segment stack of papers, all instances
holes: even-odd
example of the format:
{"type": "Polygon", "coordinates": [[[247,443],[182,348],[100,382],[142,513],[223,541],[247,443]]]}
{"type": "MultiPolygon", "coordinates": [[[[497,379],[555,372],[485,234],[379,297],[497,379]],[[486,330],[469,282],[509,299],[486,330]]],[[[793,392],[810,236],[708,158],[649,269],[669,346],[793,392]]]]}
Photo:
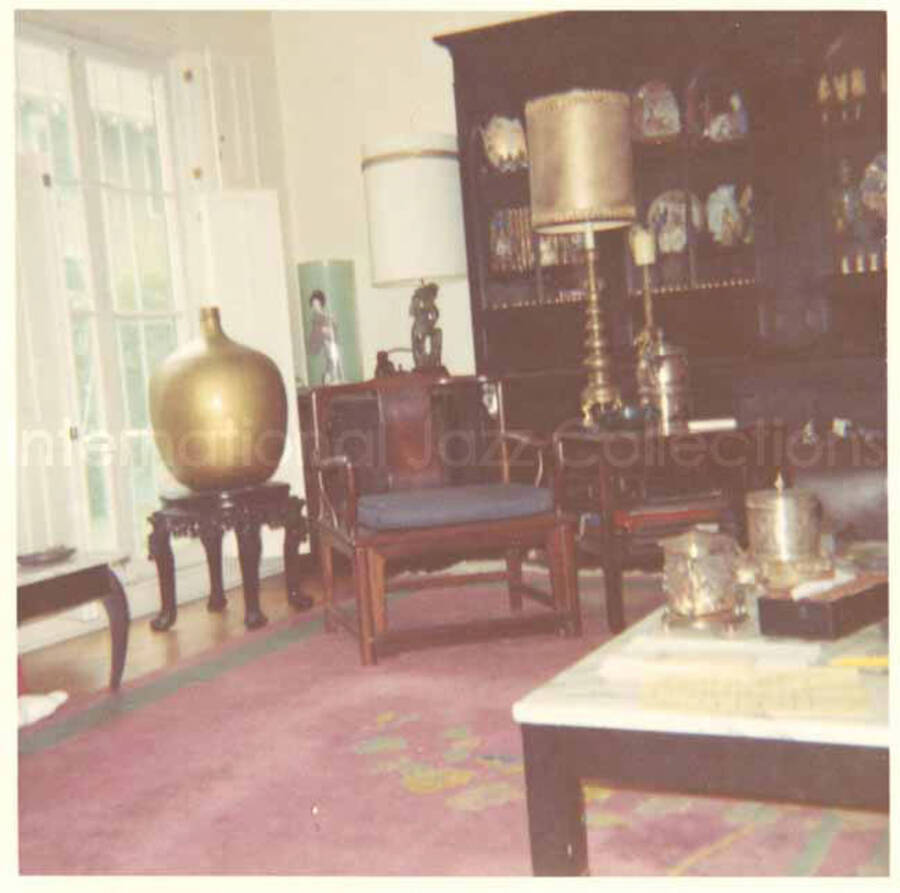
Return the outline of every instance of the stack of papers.
{"type": "Polygon", "coordinates": [[[821,666],[822,651],[820,643],[787,642],[781,643],[755,639],[738,640],[649,636],[638,636],[616,653],[607,656],[596,664],[596,670],[602,678],[636,687],[640,706],[647,709],[684,713],[722,714],[757,717],[848,717],[866,715],[871,709],[869,693],[855,666],[821,666]]]}

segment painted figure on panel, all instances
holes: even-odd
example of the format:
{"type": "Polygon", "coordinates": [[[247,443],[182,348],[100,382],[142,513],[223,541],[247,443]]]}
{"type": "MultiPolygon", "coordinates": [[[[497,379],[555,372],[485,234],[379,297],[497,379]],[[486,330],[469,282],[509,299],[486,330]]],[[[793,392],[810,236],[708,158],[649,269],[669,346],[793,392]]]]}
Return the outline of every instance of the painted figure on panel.
{"type": "Polygon", "coordinates": [[[326,296],[322,290],[316,289],[310,296],[311,319],[312,323],[310,332],[308,349],[312,355],[317,356],[322,353],[325,364],[323,370],[321,384],[331,384],[345,381],[337,335],[337,327],[334,317],[326,308],[326,296]]]}

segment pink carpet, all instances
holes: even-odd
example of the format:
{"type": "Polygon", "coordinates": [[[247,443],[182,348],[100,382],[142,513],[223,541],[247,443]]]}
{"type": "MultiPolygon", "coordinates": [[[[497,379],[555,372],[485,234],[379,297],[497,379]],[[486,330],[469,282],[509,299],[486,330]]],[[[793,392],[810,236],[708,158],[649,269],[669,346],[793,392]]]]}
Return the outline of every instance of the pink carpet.
{"type": "MultiPolygon", "coordinates": [[[[71,699],[56,715],[20,733],[19,798],[20,872],[26,874],[505,875],[529,875],[530,865],[519,731],[509,712],[514,701],[606,639],[601,582],[586,577],[581,581],[587,631],[581,640],[546,635],[430,649],[393,656],[372,669],[359,666],[357,644],[344,633],[324,634],[316,611],[253,633],[173,670],[125,686],[120,694],[71,699]]],[[[587,815],[591,873],[614,875],[886,875],[888,868],[888,818],[880,815],[712,799],[649,795],[589,787],[587,815]]],[[[442,597],[435,591],[403,596],[391,604],[392,623],[419,622],[440,605],[447,620],[466,612],[505,611],[505,594],[499,586],[485,586],[442,597]]],[[[651,579],[631,579],[625,590],[632,620],[659,603],[658,584],[651,579]]]]}

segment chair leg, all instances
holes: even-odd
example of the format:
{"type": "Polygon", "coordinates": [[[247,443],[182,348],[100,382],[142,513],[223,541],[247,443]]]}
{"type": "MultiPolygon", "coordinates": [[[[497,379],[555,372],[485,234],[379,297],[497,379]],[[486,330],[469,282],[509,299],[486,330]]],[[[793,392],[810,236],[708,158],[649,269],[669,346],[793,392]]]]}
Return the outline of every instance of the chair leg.
{"type": "Polygon", "coordinates": [[[554,609],[561,621],[559,630],[562,634],[568,632],[568,624],[565,619],[568,614],[568,572],[565,566],[565,546],[562,534],[564,526],[557,524],[548,531],[546,542],[546,547],[550,573],[551,591],[554,609]]]}
{"type": "Polygon", "coordinates": [[[562,561],[565,583],[566,603],[570,618],[569,627],[572,636],[581,636],[583,631],[580,601],[577,564],[574,533],[573,527],[567,524],[561,527],[559,535],[561,540],[562,561]]]}
{"type": "Polygon", "coordinates": [[[614,635],[625,629],[623,594],[623,576],[622,567],[614,560],[607,559],[603,564],[607,622],[608,628],[614,635]]]}
{"type": "Polygon", "coordinates": [[[368,555],[369,589],[374,629],[376,634],[380,635],[386,632],[387,625],[387,611],[384,582],[385,578],[385,558],[375,551],[369,550],[368,555]]]}
{"type": "Polygon", "coordinates": [[[521,590],[522,580],[522,553],[520,549],[513,548],[506,551],[507,582],[510,610],[514,613],[521,612],[523,608],[523,599],[521,590]]]}
{"type": "Polygon", "coordinates": [[[326,632],[333,632],[337,628],[331,613],[334,608],[334,586],[333,553],[332,548],[326,537],[321,537],[319,543],[319,561],[322,587],[323,617],[323,625],[326,632]]]}
{"type": "Polygon", "coordinates": [[[373,634],[372,601],[369,568],[369,551],[362,548],[356,548],[353,557],[353,583],[357,601],[358,627],[361,661],[363,665],[374,665],[377,661],[374,647],[373,634]]]}

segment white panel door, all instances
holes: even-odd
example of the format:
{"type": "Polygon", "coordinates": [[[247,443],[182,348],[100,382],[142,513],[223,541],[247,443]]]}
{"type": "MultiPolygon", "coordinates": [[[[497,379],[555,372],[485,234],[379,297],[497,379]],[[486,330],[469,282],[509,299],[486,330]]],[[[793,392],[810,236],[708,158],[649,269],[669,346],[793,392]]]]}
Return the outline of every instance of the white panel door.
{"type": "MultiPolygon", "coordinates": [[[[288,481],[294,494],[304,496],[294,364],[280,217],[276,192],[267,190],[218,192],[194,197],[194,213],[190,214],[194,257],[192,283],[197,303],[219,306],[223,330],[232,339],[265,353],[278,365],[287,393],[288,416],[286,452],[272,480],[288,481]]],[[[281,535],[264,531],[263,547],[266,554],[279,554],[281,547],[281,535]]]]}

